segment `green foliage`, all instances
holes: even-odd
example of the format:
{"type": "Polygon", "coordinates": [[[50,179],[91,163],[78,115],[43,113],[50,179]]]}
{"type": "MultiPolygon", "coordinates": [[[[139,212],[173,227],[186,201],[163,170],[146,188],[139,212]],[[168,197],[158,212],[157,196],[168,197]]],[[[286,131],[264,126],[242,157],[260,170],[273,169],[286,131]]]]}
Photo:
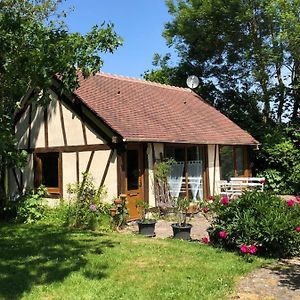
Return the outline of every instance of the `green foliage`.
{"type": "Polygon", "coordinates": [[[166,181],[171,171],[172,164],[176,163],[174,159],[166,159],[166,160],[159,162],[155,164],[154,175],[155,179],[159,181],[166,181]]]}
{"type": "Polygon", "coordinates": [[[100,26],[96,25],[84,35],[78,33],[70,33],[63,19],[67,13],[58,11],[61,0],[26,0],[22,1],[10,0],[1,0],[0,5],[0,80],[1,84],[0,95],[0,134],[1,138],[0,151],[0,182],[4,181],[2,175],[6,166],[19,166],[25,164],[24,153],[19,152],[16,147],[17,143],[14,136],[14,121],[15,111],[22,107],[26,94],[31,93],[32,97],[32,102],[38,105],[46,105],[49,100],[49,89],[53,82],[53,75],[59,75],[64,92],[71,92],[78,87],[78,67],[85,77],[100,70],[103,62],[99,54],[105,52],[112,52],[122,43],[121,39],[114,31],[113,25],[104,23],[100,26]]]}
{"type": "Polygon", "coordinates": [[[280,194],[295,194],[300,193],[300,150],[298,142],[296,139],[298,131],[294,126],[286,127],[281,127],[283,126],[274,129],[264,137],[261,150],[259,154],[259,163],[261,163],[261,168],[263,171],[259,174],[266,178],[266,188],[280,194]]]}
{"type": "Polygon", "coordinates": [[[165,159],[165,160],[158,162],[155,163],[154,168],[155,189],[156,197],[158,204],[159,207],[162,207],[163,205],[168,206],[173,206],[173,199],[170,198],[169,188],[167,179],[170,174],[172,166],[175,162],[175,160],[173,159],[165,159]]]}
{"type": "Polygon", "coordinates": [[[44,212],[45,208],[45,204],[43,202],[44,197],[48,195],[47,190],[44,186],[40,186],[35,193],[33,190],[32,190],[25,192],[25,194],[21,196],[17,199],[16,206],[17,215],[16,216],[17,221],[20,222],[31,224],[36,222],[42,219],[43,217],[44,212]]]}
{"type": "Polygon", "coordinates": [[[111,210],[113,225],[114,229],[118,230],[124,228],[127,223],[128,216],[129,216],[128,212],[127,205],[126,197],[121,197],[120,195],[120,197],[115,199],[114,201],[114,205],[112,206],[111,210]]]}
{"type": "Polygon", "coordinates": [[[110,210],[110,205],[104,203],[103,201],[106,196],[106,191],[104,187],[96,188],[92,178],[91,174],[87,173],[83,173],[83,178],[82,182],[71,184],[68,185],[68,192],[72,198],[69,208],[68,222],[70,226],[78,228],[90,229],[94,230],[99,229],[102,225],[106,226],[110,210]]]}
{"type": "Polygon", "coordinates": [[[137,201],[136,202],[136,206],[139,212],[139,213],[141,216],[142,221],[145,221],[149,207],[149,204],[143,200],[139,200],[137,201]]]}
{"type": "Polygon", "coordinates": [[[69,204],[67,204],[62,200],[58,206],[52,207],[45,207],[44,214],[43,212],[43,217],[40,222],[40,223],[58,226],[68,226],[69,224],[70,213],[71,209],[69,204]]]}
{"type": "MultiPolygon", "coordinates": [[[[235,103],[237,99],[243,109],[249,98],[254,100],[253,106],[246,105],[242,115],[247,117],[248,113],[257,112],[259,107],[263,107],[262,114],[265,120],[273,120],[281,122],[282,118],[287,116],[295,118],[299,109],[300,71],[297,66],[300,58],[300,52],[297,46],[300,29],[298,16],[300,9],[299,1],[285,1],[279,0],[265,1],[240,1],[233,0],[225,1],[203,0],[168,0],[167,5],[172,18],[165,26],[163,34],[169,46],[173,46],[177,51],[180,59],[178,67],[186,70],[186,74],[194,74],[200,77],[201,86],[213,86],[218,101],[225,102],[226,107],[230,109],[231,104],[237,108],[235,103]],[[231,98],[230,94],[237,94],[231,98]]],[[[162,64],[161,71],[167,71],[171,69],[162,64]]]]}
{"type": "Polygon", "coordinates": [[[190,205],[191,201],[188,197],[178,197],[175,201],[175,207],[178,219],[178,224],[184,226],[186,226],[187,218],[187,212],[190,205]]]}
{"type": "Polygon", "coordinates": [[[286,186],[286,182],[284,181],[283,176],[280,172],[274,169],[266,169],[266,170],[259,174],[259,176],[261,176],[265,178],[266,180],[266,182],[264,186],[266,190],[268,190],[272,191],[277,194],[286,194],[284,193],[288,190],[286,186]]]}
{"type": "Polygon", "coordinates": [[[244,192],[241,197],[231,200],[227,204],[218,198],[211,204],[207,204],[209,211],[205,215],[210,214],[212,218],[211,220],[211,241],[218,245],[231,249],[237,249],[243,245],[255,245],[258,250],[258,254],[264,254],[277,257],[285,257],[298,255],[300,252],[300,234],[296,229],[300,223],[299,214],[300,216],[300,204],[294,199],[293,205],[289,206],[287,202],[280,198],[272,194],[263,192],[244,192]],[[221,231],[225,231],[228,235],[224,238],[219,237],[221,231]]]}

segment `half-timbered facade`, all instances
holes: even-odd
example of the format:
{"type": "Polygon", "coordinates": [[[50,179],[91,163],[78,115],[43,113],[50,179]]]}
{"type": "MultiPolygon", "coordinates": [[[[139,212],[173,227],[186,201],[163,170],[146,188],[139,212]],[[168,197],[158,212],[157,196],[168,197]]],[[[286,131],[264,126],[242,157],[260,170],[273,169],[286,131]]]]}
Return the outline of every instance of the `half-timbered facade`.
{"type": "Polygon", "coordinates": [[[46,186],[51,197],[62,198],[67,197],[67,184],[81,181],[82,172],[90,172],[97,185],[106,187],[109,200],[121,193],[127,193],[130,213],[133,219],[138,215],[135,205],[136,200],[143,199],[152,206],[156,205],[155,199],[153,169],[154,163],[166,157],[172,157],[176,162],[172,172],[174,176],[170,179],[171,190],[174,196],[188,196],[194,199],[205,197],[219,192],[218,182],[227,176],[250,176],[248,153],[249,146],[259,144],[256,140],[190,90],[133,79],[99,73],[86,79],[80,78],[80,87],[71,95],[62,94],[59,80],[55,78],[51,92],[51,101],[47,107],[36,106],[28,99],[22,110],[17,114],[15,122],[16,137],[18,141],[18,148],[28,151],[28,163],[24,170],[11,169],[9,177],[10,195],[15,195],[30,187],[36,187],[42,184],[46,186]]]}

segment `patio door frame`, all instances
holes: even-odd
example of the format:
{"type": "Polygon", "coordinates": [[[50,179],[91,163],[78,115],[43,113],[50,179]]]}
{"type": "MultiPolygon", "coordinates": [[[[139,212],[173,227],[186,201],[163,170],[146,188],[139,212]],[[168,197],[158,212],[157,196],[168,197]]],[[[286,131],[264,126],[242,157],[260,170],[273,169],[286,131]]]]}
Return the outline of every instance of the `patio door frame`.
{"type": "Polygon", "coordinates": [[[164,152],[166,155],[166,147],[184,148],[185,152],[185,157],[184,161],[185,165],[184,169],[185,181],[186,182],[185,191],[186,195],[188,195],[188,173],[186,168],[187,166],[187,149],[190,147],[202,147],[203,151],[202,159],[203,171],[203,198],[206,199],[210,194],[209,182],[208,161],[208,147],[207,145],[197,144],[179,144],[165,143],[164,146],[164,152]]]}

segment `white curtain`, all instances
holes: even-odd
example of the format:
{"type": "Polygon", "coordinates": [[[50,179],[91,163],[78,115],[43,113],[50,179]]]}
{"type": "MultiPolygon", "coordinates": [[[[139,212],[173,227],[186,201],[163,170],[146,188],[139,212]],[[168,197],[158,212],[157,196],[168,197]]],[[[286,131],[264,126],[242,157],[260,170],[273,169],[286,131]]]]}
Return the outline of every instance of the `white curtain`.
{"type": "Polygon", "coordinates": [[[195,202],[197,200],[197,196],[199,193],[199,198],[203,200],[203,193],[202,166],[202,162],[200,161],[188,161],[187,163],[188,179],[188,183],[190,187],[192,193],[193,199],[195,202]]]}
{"type": "Polygon", "coordinates": [[[184,162],[177,162],[173,164],[172,165],[170,175],[168,178],[168,182],[170,190],[170,193],[173,198],[177,198],[179,196],[181,188],[183,177],[184,162]]]}

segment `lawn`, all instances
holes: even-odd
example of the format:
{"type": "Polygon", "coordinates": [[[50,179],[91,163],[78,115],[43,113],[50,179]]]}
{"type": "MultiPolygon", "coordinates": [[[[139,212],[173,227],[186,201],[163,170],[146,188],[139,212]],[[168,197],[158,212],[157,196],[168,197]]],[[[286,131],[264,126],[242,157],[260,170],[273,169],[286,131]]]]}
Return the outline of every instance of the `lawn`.
{"type": "Polygon", "coordinates": [[[222,299],[230,294],[238,277],[264,264],[266,260],[256,259],[250,263],[244,261],[240,256],[213,248],[196,242],[187,242],[168,239],[164,240],[150,239],[127,234],[87,232],[83,231],[72,231],[58,227],[46,225],[22,225],[0,224],[0,299],[222,299]]]}

